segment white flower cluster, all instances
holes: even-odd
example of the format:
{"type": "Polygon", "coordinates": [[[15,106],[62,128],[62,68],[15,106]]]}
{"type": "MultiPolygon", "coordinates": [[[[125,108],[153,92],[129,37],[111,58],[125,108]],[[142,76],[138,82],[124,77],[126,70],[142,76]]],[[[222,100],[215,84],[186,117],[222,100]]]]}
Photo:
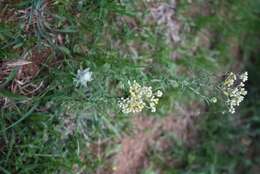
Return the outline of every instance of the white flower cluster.
{"type": "Polygon", "coordinates": [[[119,102],[119,106],[122,110],[122,112],[127,113],[136,113],[140,112],[146,107],[148,107],[151,111],[152,112],[156,112],[156,106],[158,103],[160,97],[162,97],[163,93],[159,90],[154,94],[152,91],[152,87],[142,86],[135,81],[134,81],[132,85],[129,81],[130,91],[129,89],[130,96],[127,98],[121,98],[121,100],[119,102]]]}
{"type": "Polygon", "coordinates": [[[227,97],[228,98],[226,102],[228,106],[230,114],[231,113],[235,113],[235,107],[240,105],[239,104],[244,100],[245,95],[246,97],[247,92],[244,87],[245,85],[245,83],[248,79],[248,74],[249,73],[245,72],[239,76],[238,76],[232,72],[231,72],[225,80],[223,84],[223,89],[222,87],[223,92],[227,97]]]}
{"type": "Polygon", "coordinates": [[[85,68],[87,69],[79,70],[78,69],[77,74],[75,80],[74,78],[74,82],[77,88],[79,86],[87,87],[87,82],[93,81],[92,80],[92,72],[88,69],[90,68],[85,68]]]}

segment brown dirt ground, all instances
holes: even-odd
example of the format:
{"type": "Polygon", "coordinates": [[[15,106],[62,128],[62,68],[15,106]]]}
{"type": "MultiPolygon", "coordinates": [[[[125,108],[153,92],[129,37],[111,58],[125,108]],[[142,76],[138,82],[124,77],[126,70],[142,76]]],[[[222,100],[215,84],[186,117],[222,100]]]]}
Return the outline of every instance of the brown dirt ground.
{"type": "MultiPolygon", "coordinates": [[[[172,141],[169,141],[162,136],[163,134],[170,133],[174,133],[177,139],[181,140],[185,146],[190,146],[194,145],[197,140],[197,129],[194,125],[198,118],[200,112],[198,109],[193,109],[200,107],[195,107],[192,109],[188,109],[185,114],[175,115],[170,115],[163,118],[154,118],[146,116],[137,116],[132,119],[133,124],[135,132],[132,136],[125,136],[121,141],[121,149],[119,153],[114,157],[114,161],[113,174],[136,174],[142,169],[148,166],[149,162],[148,155],[149,150],[157,143],[162,151],[165,151],[174,145],[172,141]]],[[[173,165],[179,165],[179,162],[173,160],[173,165]]]]}

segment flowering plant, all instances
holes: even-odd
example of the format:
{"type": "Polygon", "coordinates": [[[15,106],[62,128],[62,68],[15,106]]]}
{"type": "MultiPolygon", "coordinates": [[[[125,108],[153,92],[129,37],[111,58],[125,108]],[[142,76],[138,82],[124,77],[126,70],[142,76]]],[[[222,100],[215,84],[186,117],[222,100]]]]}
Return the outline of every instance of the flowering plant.
{"type": "Polygon", "coordinates": [[[158,104],[160,96],[161,98],[163,94],[161,90],[156,91],[156,93],[153,93],[152,88],[153,87],[142,86],[135,81],[134,81],[132,85],[129,81],[130,90],[129,88],[129,90],[130,96],[127,98],[121,98],[121,100],[119,102],[119,106],[122,110],[123,113],[136,113],[140,112],[146,107],[150,109],[152,113],[153,112],[156,112],[156,105],[158,104]]]}
{"type": "Polygon", "coordinates": [[[222,88],[222,90],[224,94],[227,98],[226,103],[228,107],[229,112],[233,114],[234,112],[235,114],[235,107],[240,105],[239,104],[244,100],[245,95],[246,97],[247,92],[244,87],[245,87],[245,83],[248,79],[248,74],[249,73],[245,72],[239,76],[238,76],[232,72],[231,71],[223,83],[222,88]]]}

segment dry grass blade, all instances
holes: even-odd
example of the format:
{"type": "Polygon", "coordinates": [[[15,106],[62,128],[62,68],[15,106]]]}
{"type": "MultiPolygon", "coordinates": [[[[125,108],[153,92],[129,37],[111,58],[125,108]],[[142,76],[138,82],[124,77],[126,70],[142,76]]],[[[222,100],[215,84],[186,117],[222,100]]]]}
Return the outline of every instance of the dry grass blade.
{"type": "Polygon", "coordinates": [[[17,60],[13,62],[8,62],[6,63],[7,67],[11,68],[14,67],[26,65],[33,63],[31,61],[23,60],[17,60]]]}

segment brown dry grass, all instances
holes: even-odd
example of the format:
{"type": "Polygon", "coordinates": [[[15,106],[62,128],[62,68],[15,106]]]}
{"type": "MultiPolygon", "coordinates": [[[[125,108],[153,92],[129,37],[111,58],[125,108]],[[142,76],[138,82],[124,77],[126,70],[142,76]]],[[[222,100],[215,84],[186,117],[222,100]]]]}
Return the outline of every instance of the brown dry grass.
{"type": "Polygon", "coordinates": [[[17,73],[15,78],[11,82],[10,86],[7,87],[11,92],[20,94],[28,96],[34,95],[38,93],[40,89],[44,86],[44,82],[43,81],[36,84],[32,82],[34,78],[36,78],[40,71],[42,67],[48,58],[51,52],[50,49],[37,50],[35,49],[29,53],[26,54],[19,59],[12,61],[2,61],[0,65],[0,83],[3,83],[5,80],[10,74],[14,69],[17,69],[17,73]]]}

